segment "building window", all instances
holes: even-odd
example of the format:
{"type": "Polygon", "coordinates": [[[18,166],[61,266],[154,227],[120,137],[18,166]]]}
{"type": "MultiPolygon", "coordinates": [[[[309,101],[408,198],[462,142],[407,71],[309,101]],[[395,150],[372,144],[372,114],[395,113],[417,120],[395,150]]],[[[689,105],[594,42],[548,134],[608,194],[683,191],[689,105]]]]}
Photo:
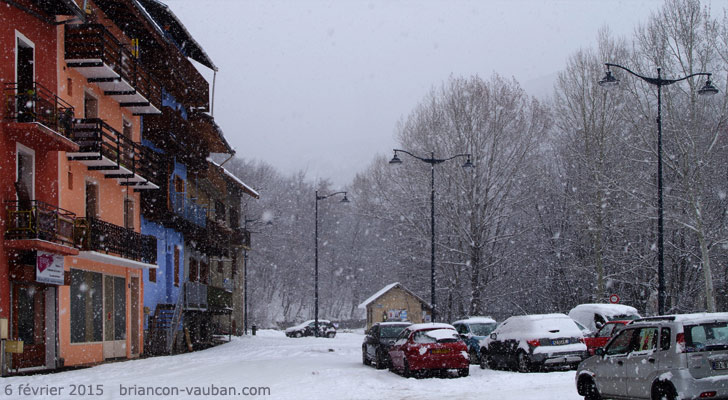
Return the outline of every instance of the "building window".
{"type": "Polygon", "coordinates": [[[98,217],[98,187],[95,183],[91,182],[86,182],[86,218],[94,218],[98,217]]]}
{"type": "Polygon", "coordinates": [[[151,268],[148,270],[149,276],[149,282],[153,282],[156,283],[157,276],[156,272],[157,272],[155,268],[151,268]]]}
{"type": "Polygon", "coordinates": [[[34,200],[34,177],[35,173],[34,168],[34,151],[19,144],[17,144],[16,151],[17,156],[16,173],[16,192],[19,202],[34,200]]]}
{"type": "Polygon", "coordinates": [[[180,255],[179,248],[175,246],[174,253],[174,286],[175,286],[179,287],[180,281],[180,267],[179,269],[180,261],[180,255]]]}
{"type": "Polygon", "coordinates": [[[125,119],[124,118],[122,124],[123,126],[122,133],[126,138],[131,139],[132,139],[133,135],[132,131],[133,127],[131,122],[130,122],[125,119]]]}
{"type": "Polygon", "coordinates": [[[217,263],[218,267],[217,268],[217,272],[219,273],[223,273],[224,271],[224,265],[222,260],[219,260],[217,263]]]}
{"type": "Polygon", "coordinates": [[[89,119],[93,119],[98,118],[98,101],[95,97],[88,93],[84,93],[84,118],[89,119]]]}
{"type": "Polygon", "coordinates": [[[102,278],[102,274],[83,270],[71,269],[71,285],[70,289],[71,305],[71,343],[98,342],[102,340],[103,313],[102,278]]]}
{"type": "Polygon", "coordinates": [[[67,95],[70,97],[74,96],[73,95],[73,82],[72,78],[67,78],[67,95]]]}
{"type": "Polygon", "coordinates": [[[226,211],[224,203],[222,201],[216,200],[215,203],[215,214],[216,220],[221,222],[225,222],[226,218],[226,211]]]}
{"type": "Polygon", "coordinates": [[[124,224],[125,228],[132,230],[134,229],[134,203],[133,199],[125,198],[124,201],[124,224]]]}
{"type": "Polygon", "coordinates": [[[203,284],[208,284],[209,274],[209,266],[207,262],[203,260],[204,261],[200,261],[200,282],[205,283],[203,284]]]}
{"type": "Polygon", "coordinates": [[[198,281],[198,262],[196,259],[190,258],[189,263],[189,279],[187,279],[191,282],[195,282],[198,281]]]}

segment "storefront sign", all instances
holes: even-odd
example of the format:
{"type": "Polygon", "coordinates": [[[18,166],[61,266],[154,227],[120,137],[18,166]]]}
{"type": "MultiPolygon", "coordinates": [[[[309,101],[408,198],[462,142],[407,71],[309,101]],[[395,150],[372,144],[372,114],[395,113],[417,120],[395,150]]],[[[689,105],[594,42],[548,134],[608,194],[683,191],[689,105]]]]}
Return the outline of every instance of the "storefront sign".
{"type": "Polygon", "coordinates": [[[38,251],[36,261],[36,281],[38,282],[57,285],[64,285],[64,257],[61,255],[54,254],[41,251],[38,251]]]}

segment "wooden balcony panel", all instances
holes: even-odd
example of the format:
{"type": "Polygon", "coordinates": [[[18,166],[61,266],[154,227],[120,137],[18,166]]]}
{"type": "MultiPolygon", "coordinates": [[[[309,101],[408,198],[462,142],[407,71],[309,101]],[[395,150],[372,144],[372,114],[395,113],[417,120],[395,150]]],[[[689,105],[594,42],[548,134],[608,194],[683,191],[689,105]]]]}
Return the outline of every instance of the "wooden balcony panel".
{"type": "Polygon", "coordinates": [[[7,216],[7,226],[5,234],[5,240],[38,239],[71,247],[74,247],[73,228],[76,215],[68,210],[37,200],[21,200],[17,201],[5,201],[7,216]]]}
{"type": "Polygon", "coordinates": [[[123,107],[129,108],[134,114],[155,114],[160,112],[162,101],[162,94],[161,87],[152,76],[113,34],[100,24],[75,24],[65,26],[65,59],[69,67],[74,68],[91,82],[96,84],[104,91],[105,95],[112,97],[123,107]]]}
{"type": "Polygon", "coordinates": [[[79,151],[67,153],[68,160],[83,162],[91,170],[99,171],[107,178],[116,179],[121,186],[133,186],[139,189],[157,189],[155,182],[156,173],[151,172],[157,170],[156,158],[147,152],[148,149],[117,131],[100,119],[81,119],[74,123],[72,139],[79,145],[79,151]]]}
{"type": "Polygon", "coordinates": [[[76,245],[85,251],[95,251],[109,254],[148,264],[156,264],[156,237],[149,235],[144,235],[129,229],[95,218],[76,218],[74,228],[74,237],[76,245]]]}

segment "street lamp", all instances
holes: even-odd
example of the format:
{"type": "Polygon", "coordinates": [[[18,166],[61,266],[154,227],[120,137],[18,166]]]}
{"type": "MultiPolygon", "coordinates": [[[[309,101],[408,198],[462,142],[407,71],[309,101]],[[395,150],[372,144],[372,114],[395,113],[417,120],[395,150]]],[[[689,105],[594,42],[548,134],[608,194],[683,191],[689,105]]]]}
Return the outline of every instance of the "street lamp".
{"type": "Polygon", "coordinates": [[[623,66],[611,63],[605,63],[607,70],[605,76],[598,82],[600,86],[608,89],[615,87],[619,84],[619,80],[612,74],[610,67],[620,68],[650,84],[657,86],[658,100],[658,116],[656,121],[658,128],[657,153],[658,163],[658,314],[663,315],[665,311],[665,302],[666,298],[664,270],[664,250],[663,227],[663,205],[662,150],[661,94],[661,88],[687,79],[696,76],[707,76],[707,80],[703,87],[698,90],[698,95],[713,95],[718,93],[718,89],[711,83],[711,73],[700,72],[691,74],[677,79],[664,79],[661,75],[661,68],[657,67],[657,77],[647,77],[634,72],[623,66]]]}
{"type": "Polygon", "coordinates": [[[429,158],[420,157],[408,151],[399,149],[394,149],[394,156],[388,163],[395,166],[402,164],[401,160],[398,156],[398,152],[404,153],[420,161],[430,164],[431,168],[431,291],[432,321],[435,322],[437,313],[436,304],[435,288],[436,284],[435,259],[435,192],[434,179],[435,175],[434,170],[435,165],[460,157],[467,157],[466,161],[461,167],[467,170],[473,167],[471,160],[471,153],[458,154],[448,158],[441,159],[435,158],[433,151],[429,158]]]}
{"type": "MultiPolygon", "coordinates": [[[[244,335],[247,335],[248,327],[248,295],[247,285],[248,281],[247,277],[248,257],[248,251],[246,245],[243,249],[244,262],[243,275],[244,285],[243,289],[244,293],[244,335]]],[[[252,233],[247,230],[248,223],[254,223],[260,221],[263,217],[257,217],[259,218],[244,219],[244,225],[243,229],[247,232],[252,233]]],[[[264,225],[268,226],[274,225],[272,221],[268,220],[264,225]]],[[[252,242],[252,236],[251,239],[252,242]]]]}
{"type": "Polygon", "coordinates": [[[314,324],[314,333],[315,337],[319,337],[319,331],[318,306],[319,302],[318,283],[318,232],[318,202],[338,194],[343,194],[343,198],[340,203],[348,204],[350,202],[347,197],[347,191],[342,191],[336,192],[326,195],[319,195],[316,189],[315,194],[315,265],[314,277],[315,285],[315,302],[314,309],[315,307],[314,324]]]}

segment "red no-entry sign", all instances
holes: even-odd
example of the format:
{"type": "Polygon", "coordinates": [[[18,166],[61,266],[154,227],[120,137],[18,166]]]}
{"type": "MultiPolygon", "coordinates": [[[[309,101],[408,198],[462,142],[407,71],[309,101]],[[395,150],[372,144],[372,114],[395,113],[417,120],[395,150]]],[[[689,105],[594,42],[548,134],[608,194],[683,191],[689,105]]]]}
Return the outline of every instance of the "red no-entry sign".
{"type": "Polygon", "coordinates": [[[620,297],[616,294],[612,294],[609,298],[610,303],[614,304],[619,303],[620,299],[620,297]]]}

